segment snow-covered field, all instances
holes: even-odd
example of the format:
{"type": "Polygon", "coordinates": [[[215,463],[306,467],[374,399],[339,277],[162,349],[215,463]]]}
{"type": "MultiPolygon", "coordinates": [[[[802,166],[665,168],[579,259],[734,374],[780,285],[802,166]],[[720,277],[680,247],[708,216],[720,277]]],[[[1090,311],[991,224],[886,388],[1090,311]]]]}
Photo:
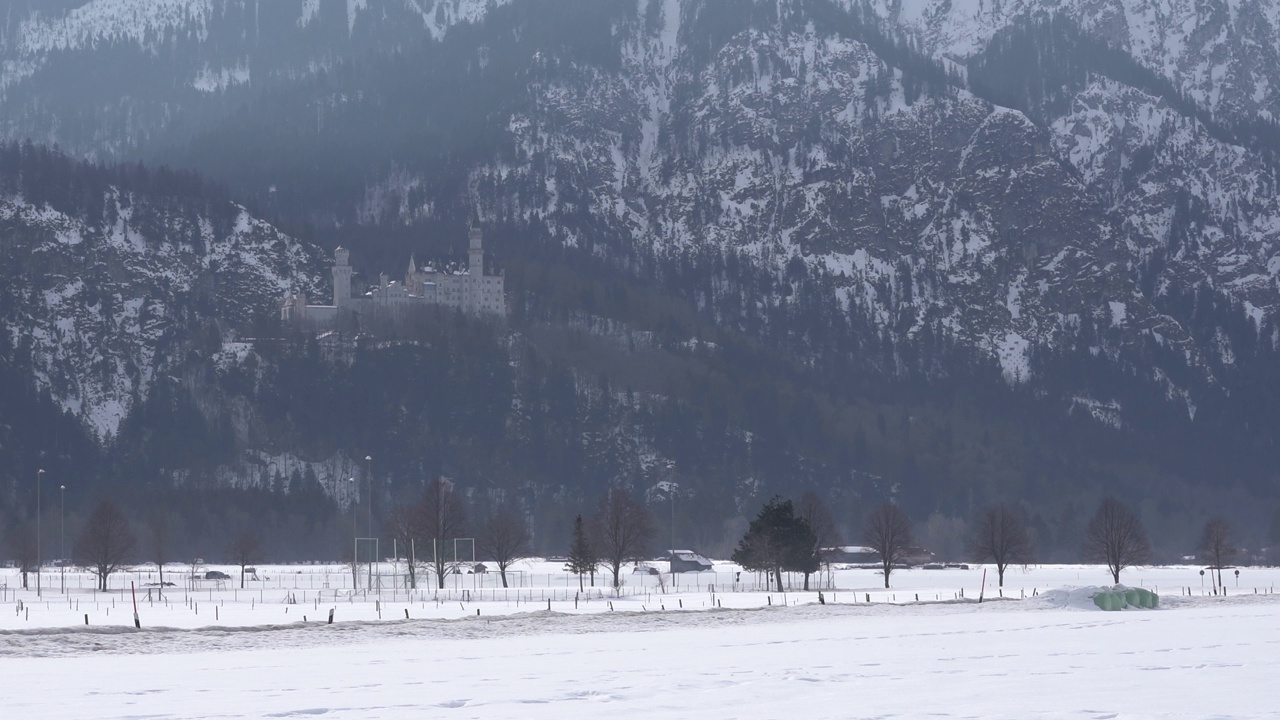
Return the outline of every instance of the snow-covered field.
{"type": "MultiPolygon", "coordinates": [[[[1275,717],[1280,710],[1271,683],[1280,669],[1280,569],[1243,567],[1239,580],[1226,572],[1227,596],[1201,595],[1198,567],[1129,569],[1122,581],[1160,590],[1162,609],[1107,613],[1091,608],[1086,592],[1061,589],[1106,584],[1109,576],[1100,568],[1068,566],[1011,569],[1001,601],[990,571],[985,603],[976,604],[982,568],[896,571],[890,591],[870,569],[837,571],[819,606],[816,592],[735,592],[733,568],[694,579],[630,575],[622,598],[581,594],[574,609],[575,580],[558,571],[558,564],[530,563],[505,598],[493,575],[452,577],[446,592],[392,590],[351,594],[351,573],[339,567],[263,567],[243,591],[232,581],[187,583],[179,565],[166,570],[166,598],[145,599],[150,570],[120,577],[139,586],[141,631],[135,630],[128,592],[93,593],[88,579],[72,573],[62,594],[58,573],[43,576],[44,595],[14,590],[18,577],[9,569],[0,572],[0,677],[5,717],[57,718],[240,717],[644,717],[648,718],[897,717],[1275,717]]],[[[738,590],[755,580],[744,572],[738,590]]]]}

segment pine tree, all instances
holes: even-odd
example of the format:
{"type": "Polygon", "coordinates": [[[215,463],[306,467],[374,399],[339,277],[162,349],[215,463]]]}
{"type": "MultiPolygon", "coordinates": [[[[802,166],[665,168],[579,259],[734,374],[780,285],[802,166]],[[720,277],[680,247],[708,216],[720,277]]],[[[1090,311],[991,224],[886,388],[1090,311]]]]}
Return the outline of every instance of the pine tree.
{"type": "Polygon", "coordinates": [[[583,588],[583,574],[593,573],[598,564],[598,559],[585,531],[582,517],[580,514],[575,517],[572,542],[567,562],[565,567],[566,571],[579,575],[580,592],[583,588]]]}
{"type": "Polygon", "coordinates": [[[775,580],[777,589],[783,588],[782,571],[809,573],[815,572],[819,566],[816,537],[805,519],[796,515],[791,501],[775,495],[761,510],[756,518],[750,522],[748,529],[730,558],[748,570],[765,572],[775,580]]]}

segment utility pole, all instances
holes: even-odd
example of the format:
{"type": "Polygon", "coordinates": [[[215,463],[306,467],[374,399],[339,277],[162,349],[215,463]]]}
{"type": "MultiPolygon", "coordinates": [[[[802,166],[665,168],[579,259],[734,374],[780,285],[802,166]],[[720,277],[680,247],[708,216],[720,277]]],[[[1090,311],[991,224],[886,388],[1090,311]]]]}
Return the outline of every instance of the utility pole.
{"type": "Polygon", "coordinates": [[[67,561],[65,550],[65,485],[60,485],[60,581],[62,594],[66,595],[65,582],[65,569],[67,561]]]}
{"type": "Polygon", "coordinates": [[[349,478],[349,487],[355,494],[355,499],[352,504],[353,528],[353,554],[352,563],[353,585],[353,594],[356,589],[358,574],[358,517],[355,505],[358,501],[358,486],[354,477],[349,478]]]}
{"type": "Polygon", "coordinates": [[[674,503],[675,497],[674,484],[668,481],[668,491],[670,498],[671,520],[671,543],[670,548],[673,561],[676,547],[675,540],[675,507],[674,503]]]}
{"type": "Polygon", "coordinates": [[[41,537],[41,518],[40,493],[43,475],[45,474],[45,469],[38,469],[37,476],[37,511],[36,515],[37,525],[37,531],[36,535],[37,543],[37,561],[36,565],[37,585],[37,596],[42,598],[41,573],[42,558],[41,537]]]}
{"type": "Polygon", "coordinates": [[[366,455],[366,474],[368,494],[367,523],[368,537],[373,538],[372,517],[372,484],[371,463],[372,459],[371,455],[366,455]]]}
{"type": "Polygon", "coordinates": [[[674,573],[675,553],[676,547],[675,502],[675,498],[678,485],[674,480],[675,474],[675,465],[674,461],[668,461],[667,466],[666,481],[670,504],[670,527],[671,543],[669,548],[671,557],[672,570],[674,573]]]}

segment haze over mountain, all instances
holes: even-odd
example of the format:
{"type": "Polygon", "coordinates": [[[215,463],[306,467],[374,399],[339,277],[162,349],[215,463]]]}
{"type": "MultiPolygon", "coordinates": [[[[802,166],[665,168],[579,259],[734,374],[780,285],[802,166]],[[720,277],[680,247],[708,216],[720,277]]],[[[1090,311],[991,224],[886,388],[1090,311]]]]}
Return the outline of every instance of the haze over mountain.
{"type": "Polygon", "coordinates": [[[1108,491],[1139,504],[1161,553],[1183,554],[1205,513],[1231,511],[1250,545],[1263,544],[1277,501],[1278,362],[1280,9],[1265,0],[754,0],[298,0],[95,0],[7,4],[0,35],[0,133],[13,144],[0,153],[0,317],[7,331],[0,342],[0,497],[16,516],[39,466],[100,489],[155,498],[210,536],[219,524],[260,522],[301,555],[337,537],[338,516],[371,454],[377,514],[441,473],[465,488],[477,515],[496,502],[517,501],[532,519],[540,548],[562,550],[573,515],[612,482],[664,504],[673,483],[680,540],[712,552],[731,544],[762,499],[814,489],[831,501],[841,525],[853,531],[870,505],[892,497],[945,545],[986,501],[1019,502],[1048,557],[1074,559],[1087,508],[1108,491]],[[419,258],[459,255],[471,222],[484,229],[491,262],[505,270],[511,315],[503,322],[444,314],[405,333],[345,337],[323,344],[278,324],[277,299],[290,290],[326,297],[331,248],[349,246],[364,285],[419,258]]]}

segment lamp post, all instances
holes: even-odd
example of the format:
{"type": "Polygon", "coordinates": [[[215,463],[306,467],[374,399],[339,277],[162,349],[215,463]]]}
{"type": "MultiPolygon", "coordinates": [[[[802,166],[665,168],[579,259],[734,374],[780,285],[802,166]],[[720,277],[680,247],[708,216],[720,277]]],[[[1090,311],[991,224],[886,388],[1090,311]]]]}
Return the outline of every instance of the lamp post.
{"type": "Polygon", "coordinates": [[[358,486],[354,477],[349,477],[348,482],[349,490],[355,494],[352,504],[353,528],[353,556],[352,560],[353,586],[353,592],[356,588],[358,564],[358,517],[355,506],[358,502],[358,486]]]}
{"type": "Polygon", "coordinates": [[[373,538],[372,525],[372,484],[371,463],[372,459],[371,455],[365,455],[366,465],[366,476],[368,491],[367,524],[368,537],[373,538]]]}
{"type": "Polygon", "coordinates": [[[669,495],[670,507],[670,537],[669,558],[669,570],[672,574],[673,582],[675,577],[676,549],[676,533],[675,496],[678,485],[672,479],[675,475],[675,465],[674,461],[668,461],[666,468],[667,472],[666,489],[669,495]]]}
{"type": "Polygon", "coordinates": [[[36,540],[37,538],[37,561],[36,565],[37,585],[37,593],[38,597],[42,597],[41,574],[42,557],[41,538],[41,520],[40,515],[41,511],[40,500],[41,481],[45,472],[43,469],[38,469],[37,476],[37,511],[36,515],[37,527],[36,540]]]}
{"type": "Polygon", "coordinates": [[[65,570],[67,559],[65,551],[65,485],[60,485],[60,579],[61,591],[65,596],[65,570]]]}
{"type": "Polygon", "coordinates": [[[674,484],[668,481],[668,491],[670,498],[671,522],[671,544],[670,549],[672,560],[674,563],[676,546],[675,539],[675,491],[674,484]]]}

